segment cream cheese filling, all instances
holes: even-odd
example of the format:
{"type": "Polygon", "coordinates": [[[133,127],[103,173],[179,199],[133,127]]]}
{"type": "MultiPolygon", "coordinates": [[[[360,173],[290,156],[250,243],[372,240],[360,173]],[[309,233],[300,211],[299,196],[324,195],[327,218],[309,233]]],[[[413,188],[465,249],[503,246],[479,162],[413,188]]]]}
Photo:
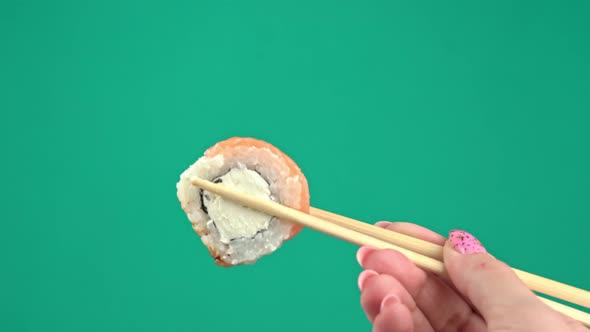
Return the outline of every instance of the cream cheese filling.
{"type": "MultiPolygon", "coordinates": [[[[268,229],[272,216],[247,208],[209,192],[203,191],[203,203],[210,218],[209,222],[213,222],[218,230],[220,235],[220,241],[224,243],[228,243],[232,240],[239,238],[251,238],[259,232],[268,229]]],[[[272,200],[272,196],[269,185],[259,173],[248,169],[242,169],[234,168],[224,175],[214,180],[214,182],[263,199],[272,200]]]]}

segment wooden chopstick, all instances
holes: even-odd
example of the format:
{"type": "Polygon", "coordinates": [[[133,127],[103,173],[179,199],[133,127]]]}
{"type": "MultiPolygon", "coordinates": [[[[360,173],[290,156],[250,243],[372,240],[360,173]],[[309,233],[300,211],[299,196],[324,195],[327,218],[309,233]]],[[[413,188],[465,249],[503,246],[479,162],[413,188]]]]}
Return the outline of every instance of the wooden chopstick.
{"type": "MultiPolygon", "coordinates": [[[[327,219],[320,218],[282,205],[274,202],[251,196],[194,176],[191,180],[193,185],[219,195],[248,207],[276,217],[298,223],[304,226],[344,240],[360,246],[369,246],[380,249],[394,249],[402,253],[419,267],[442,276],[446,278],[446,273],[442,262],[438,260],[378,238],[365,234],[358,230],[351,229],[346,227],[350,222],[350,218],[343,219],[337,218],[327,219]],[[331,219],[338,219],[342,224],[336,223],[331,219]]],[[[590,314],[541,297],[541,300],[557,310],[590,327],[590,314]]],[[[552,288],[560,286],[553,285],[547,291],[558,293],[552,288]]],[[[393,232],[380,229],[379,233],[393,232]]],[[[404,234],[404,239],[408,242],[412,242],[404,234]]],[[[356,228],[359,229],[359,225],[354,222],[356,228]]],[[[568,297],[561,299],[569,301],[568,297]]],[[[525,272],[525,276],[532,275],[525,272]]],[[[420,248],[423,244],[415,246],[420,248]]],[[[571,294],[566,291],[566,295],[571,294]]],[[[372,227],[376,226],[365,224],[372,227]]]]}
{"type": "MultiPolygon", "coordinates": [[[[310,210],[310,214],[347,228],[352,229],[357,231],[413,251],[420,254],[442,261],[442,247],[438,245],[397,232],[391,231],[384,232],[382,228],[356,220],[312,207],[310,210]]],[[[590,292],[585,290],[520,270],[512,269],[531,290],[589,308],[590,308],[590,292]]]]}
{"type": "Polygon", "coordinates": [[[290,208],[274,202],[257,198],[228,188],[194,176],[191,180],[192,184],[205,190],[209,191],[253,209],[287,220],[301,224],[304,226],[344,240],[360,246],[364,245],[383,249],[387,248],[397,250],[414,262],[417,266],[444,276],[444,268],[443,263],[437,260],[373,237],[358,232],[313,216],[309,214],[290,208]]]}
{"type": "Polygon", "coordinates": [[[384,232],[383,228],[353,219],[333,213],[312,207],[310,209],[310,214],[317,217],[347,228],[396,245],[437,260],[442,261],[443,257],[443,253],[442,246],[437,245],[427,241],[409,236],[398,232],[390,231],[384,232]]]}

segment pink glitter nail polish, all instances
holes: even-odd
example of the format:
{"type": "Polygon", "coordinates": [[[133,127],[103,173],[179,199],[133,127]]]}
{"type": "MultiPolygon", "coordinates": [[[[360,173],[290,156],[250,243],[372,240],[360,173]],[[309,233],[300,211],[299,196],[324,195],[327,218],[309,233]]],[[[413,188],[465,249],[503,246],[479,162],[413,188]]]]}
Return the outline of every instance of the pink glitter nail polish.
{"type": "Polygon", "coordinates": [[[449,237],[450,243],[454,249],[458,252],[462,254],[481,253],[487,253],[487,251],[478,240],[474,236],[469,233],[465,231],[459,230],[454,230],[449,233],[449,237]]]}

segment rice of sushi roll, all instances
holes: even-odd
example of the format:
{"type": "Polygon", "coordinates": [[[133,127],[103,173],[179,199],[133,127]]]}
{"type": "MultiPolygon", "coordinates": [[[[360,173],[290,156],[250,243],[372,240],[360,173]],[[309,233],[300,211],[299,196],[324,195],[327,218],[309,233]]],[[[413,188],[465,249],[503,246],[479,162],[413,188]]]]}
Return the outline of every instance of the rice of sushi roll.
{"type": "Polygon", "coordinates": [[[310,212],[309,193],[307,180],[295,162],[277,148],[266,142],[251,138],[234,137],[216,144],[207,150],[202,157],[181,174],[177,187],[177,196],[193,227],[219,266],[230,266],[253,263],[263,256],[274,252],[284,241],[293,237],[301,230],[301,226],[239,205],[210,192],[204,191],[192,185],[190,179],[195,176],[265,199],[271,200],[306,213],[310,212]]]}

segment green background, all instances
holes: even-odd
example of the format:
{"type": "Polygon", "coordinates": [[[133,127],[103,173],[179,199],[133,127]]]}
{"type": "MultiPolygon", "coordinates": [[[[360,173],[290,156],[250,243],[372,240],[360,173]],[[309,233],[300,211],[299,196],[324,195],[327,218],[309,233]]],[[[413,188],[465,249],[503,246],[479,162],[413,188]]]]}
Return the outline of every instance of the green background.
{"type": "Polygon", "coordinates": [[[252,136],[272,142],[296,160],[309,179],[313,205],[365,221],[410,220],[444,234],[454,227],[474,232],[494,254],[517,267],[589,289],[590,175],[590,22],[588,1],[490,1],[216,1],[3,1],[0,5],[0,120],[2,208],[0,295],[0,328],[4,331],[277,331],[371,330],[359,305],[355,246],[307,230],[255,265],[226,269],[215,266],[193,231],[176,198],[175,185],[180,173],[211,145],[230,136],[252,136]]]}

